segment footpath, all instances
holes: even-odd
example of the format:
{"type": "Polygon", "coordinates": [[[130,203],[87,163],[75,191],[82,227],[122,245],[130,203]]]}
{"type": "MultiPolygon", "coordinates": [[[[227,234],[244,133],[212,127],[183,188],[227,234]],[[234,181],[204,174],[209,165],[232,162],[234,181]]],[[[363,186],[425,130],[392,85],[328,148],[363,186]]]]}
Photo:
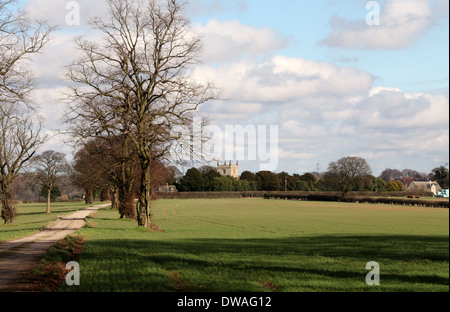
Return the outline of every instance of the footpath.
{"type": "Polygon", "coordinates": [[[62,218],[53,225],[40,232],[30,236],[0,244],[0,292],[12,288],[20,277],[29,272],[32,267],[35,266],[50,248],[59,241],[74,233],[86,224],[85,218],[101,208],[109,206],[111,204],[102,204],[104,205],[95,206],[80,210],[64,218],[62,218]]]}

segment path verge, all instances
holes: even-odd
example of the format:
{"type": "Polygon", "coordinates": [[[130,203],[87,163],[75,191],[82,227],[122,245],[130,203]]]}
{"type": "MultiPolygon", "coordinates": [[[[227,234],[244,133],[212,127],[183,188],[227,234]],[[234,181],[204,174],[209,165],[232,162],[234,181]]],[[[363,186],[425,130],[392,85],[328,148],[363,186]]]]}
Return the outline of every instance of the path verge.
{"type": "Polygon", "coordinates": [[[110,204],[104,204],[80,210],[68,216],[61,219],[51,226],[40,232],[30,236],[0,244],[0,291],[12,289],[17,280],[31,269],[35,265],[36,265],[49,249],[53,245],[67,236],[71,235],[84,226],[86,223],[85,218],[98,210],[110,206],[110,204]]]}

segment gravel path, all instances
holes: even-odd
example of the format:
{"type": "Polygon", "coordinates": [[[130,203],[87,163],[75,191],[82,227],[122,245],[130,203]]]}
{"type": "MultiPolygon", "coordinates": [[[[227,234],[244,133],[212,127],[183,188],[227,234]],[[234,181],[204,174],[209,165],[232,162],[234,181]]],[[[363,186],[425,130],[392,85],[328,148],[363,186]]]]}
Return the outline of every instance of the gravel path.
{"type": "Polygon", "coordinates": [[[0,244],[0,291],[13,287],[17,279],[29,271],[32,267],[38,263],[51,246],[67,236],[72,234],[85,225],[85,218],[94,212],[105,207],[110,206],[110,204],[105,204],[80,210],[64,218],[62,218],[53,225],[46,229],[34,235],[0,244]]]}

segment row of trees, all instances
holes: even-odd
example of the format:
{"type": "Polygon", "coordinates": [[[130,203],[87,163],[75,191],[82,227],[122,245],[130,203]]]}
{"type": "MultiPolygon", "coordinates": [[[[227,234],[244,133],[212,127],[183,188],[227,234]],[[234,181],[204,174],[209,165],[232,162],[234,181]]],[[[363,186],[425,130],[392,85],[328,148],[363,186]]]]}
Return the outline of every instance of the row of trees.
{"type": "Polygon", "coordinates": [[[196,63],[201,44],[201,37],[192,32],[190,22],[184,15],[184,4],[177,0],[151,0],[144,2],[136,0],[108,0],[109,14],[107,18],[96,18],[91,23],[93,30],[101,35],[100,40],[93,40],[82,38],[76,39],[76,45],[82,56],[70,65],[67,77],[71,84],[71,91],[68,98],[70,108],[67,115],[74,137],[85,143],[91,139],[96,139],[95,145],[100,145],[111,151],[119,174],[114,176],[120,193],[124,191],[123,205],[127,206],[125,217],[134,217],[134,211],[139,226],[151,227],[151,203],[153,188],[153,180],[152,168],[158,163],[169,157],[169,153],[174,145],[195,152],[190,144],[181,144],[184,138],[173,134],[173,129],[184,127],[191,128],[197,111],[201,104],[216,98],[216,94],[210,83],[199,83],[190,77],[188,71],[190,65],[196,63]],[[137,204],[132,206],[128,190],[137,187],[137,204]],[[138,180],[128,179],[139,173],[138,180]]]}
{"type": "Polygon", "coordinates": [[[435,169],[429,174],[420,174],[416,171],[407,169],[402,171],[387,169],[378,177],[372,176],[372,170],[365,159],[358,157],[345,157],[335,162],[330,163],[327,172],[321,174],[317,173],[295,174],[291,175],[285,172],[277,173],[262,171],[255,173],[244,171],[238,180],[231,177],[222,177],[215,168],[206,166],[199,169],[193,168],[189,169],[176,185],[179,191],[186,192],[219,191],[340,191],[344,195],[350,191],[401,191],[413,181],[418,180],[430,179],[437,180],[443,188],[448,188],[448,170],[445,165],[435,169]]]}
{"type": "MultiPolygon", "coordinates": [[[[100,139],[100,138],[90,140],[77,152],[74,158],[73,172],[71,176],[71,180],[73,184],[84,190],[86,204],[94,202],[94,191],[100,192],[104,200],[109,199],[113,202],[113,207],[119,211],[121,218],[137,218],[136,212],[135,201],[139,194],[141,185],[140,185],[142,174],[136,147],[128,138],[125,137],[121,140],[113,141],[100,139]]],[[[156,160],[151,163],[150,172],[150,185],[153,198],[156,190],[162,185],[166,184],[170,177],[174,171],[174,167],[168,167],[160,161],[156,160]]]]}
{"type": "Polygon", "coordinates": [[[199,169],[195,168],[189,169],[184,176],[177,180],[174,183],[178,190],[184,192],[196,192],[213,191],[217,192],[238,191],[251,191],[256,190],[256,186],[249,181],[235,179],[231,177],[224,177],[219,174],[215,168],[208,166],[204,166],[199,169]]]}
{"type": "MultiPolygon", "coordinates": [[[[78,190],[77,195],[83,194],[86,204],[92,204],[95,197],[103,201],[111,200],[115,209],[119,211],[121,218],[135,218],[134,200],[136,199],[139,190],[138,183],[140,175],[138,163],[131,144],[128,153],[106,146],[102,140],[90,140],[79,149],[75,156],[72,164],[67,163],[65,154],[49,150],[31,158],[24,173],[20,174],[13,184],[14,192],[18,195],[31,188],[33,194],[32,198],[36,199],[36,189],[39,197],[44,197],[47,201],[46,213],[51,213],[50,204],[62,195],[60,187],[66,190],[74,189],[78,190]],[[123,157],[128,154],[128,161],[117,161],[118,156],[123,157]]],[[[157,189],[172,179],[177,170],[173,167],[167,167],[162,163],[157,161],[152,164],[151,172],[152,176],[152,189],[157,189]]],[[[115,147],[124,147],[121,143],[115,147]]]]}
{"type": "MultiPolygon", "coordinates": [[[[79,186],[85,188],[89,199],[94,183],[101,183],[103,189],[115,190],[122,216],[136,218],[139,226],[151,227],[151,200],[159,165],[166,159],[174,145],[193,156],[196,151],[191,145],[181,141],[187,138],[171,133],[178,127],[192,128],[193,121],[200,105],[217,97],[217,93],[210,83],[197,82],[189,76],[189,66],[196,63],[201,44],[201,36],[192,33],[190,22],[184,15],[184,2],[176,0],[151,0],[144,2],[137,0],[107,0],[109,11],[106,18],[96,18],[91,21],[92,29],[97,35],[95,41],[81,36],[75,42],[80,56],[68,66],[67,79],[68,85],[67,100],[68,110],[65,117],[76,146],[80,147],[75,158],[74,170],[80,174],[76,180],[79,186]],[[90,171],[94,167],[99,170],[90,171]]],[[[54,28],[44,23],[31,21],[25,14],[17,11],[16,0],[0,0],[0,195],[2,210],[1,215],[6,224],[15,220],[15,208],[12,201],[12,186],[26,164],[30,162],[45,141],[42,120],[37,118],[37,109],[30,100],[33,87],[33,80],[28,66],[29,56],[41,51],[48,42],[54,28]]]]}

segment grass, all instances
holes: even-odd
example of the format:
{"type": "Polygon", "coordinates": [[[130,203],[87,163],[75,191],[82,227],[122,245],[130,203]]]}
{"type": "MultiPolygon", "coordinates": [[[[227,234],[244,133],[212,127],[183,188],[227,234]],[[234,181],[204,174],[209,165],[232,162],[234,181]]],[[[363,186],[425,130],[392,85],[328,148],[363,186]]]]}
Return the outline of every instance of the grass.
{"type": "Polygon", "coordinates": [[[81,236],[76,235],[72,236],[68,236],[51,247],[47,254],[43,257],[37,265],[31,269],[30,274],[27,274],[21,277],[20,282],[13,290],[17,292],[56,292],[64,281],[67,273],[66,266],[67,263],[76,259],[81,250],[84,239],[81,236]]]}
{"type": "Polygon", "coordinates": [[[231,199],[227,200],[160,200],[154,204],[154,219],[160,231],[149,231],[137,228],[135,221],[120,220],[116,211],[102,210],[78,233],[87,238],[78,261],[81,269],[81,285],[74,287],[62,286],[62,291],[155,292],[192,291],[229,292],[258,292],[262,291],[299,292],[347,291],[352,292],[381,291],[406,292],[449,292],[449,209],[416,208],[403,206],[284,201],[253,199],[231,199]],[[380,263],[381,286],[370,287],[365,284],[366,265],[370,260],[380,263]]]}
{"type": "Polygon", "coordinates": [[[17,206],[17,217],[14,224],[8,225],[0,224],[0,243],[3,242],[31,235],[45,228],[49,222],[55,221],[58,217],[62,217],[84,208],[86,208],[85,202],[66,202],[64,203],[52,203],[51,208],[51,214],[46,214],[46,203],[21,204],[17,206]]]}

